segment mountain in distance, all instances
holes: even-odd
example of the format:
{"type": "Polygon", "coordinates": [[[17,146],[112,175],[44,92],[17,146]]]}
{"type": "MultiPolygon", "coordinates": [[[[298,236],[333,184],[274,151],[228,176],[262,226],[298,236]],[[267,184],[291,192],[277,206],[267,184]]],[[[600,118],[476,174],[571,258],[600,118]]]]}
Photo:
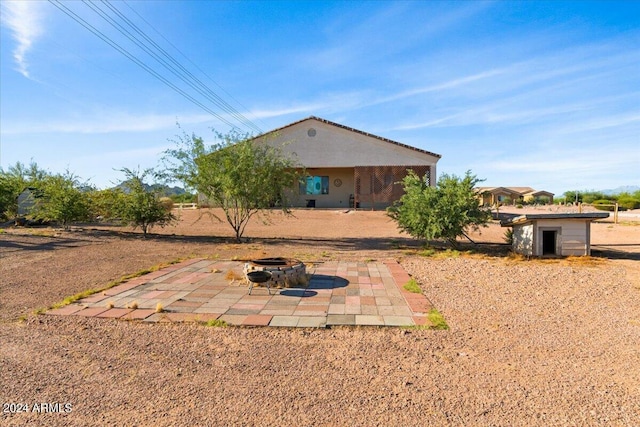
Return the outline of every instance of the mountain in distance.
{"type": "Polygon", "coordinates": [[[640,191],[640,186],[621,186],[614,189],[610,189],[602,190],[600,192],[606,195],[616,195],[622,193],[633,193],[639,191],[640,191]]]}
{"type": "MultiPolygon", "coordinates": [[[[147,184],[143,184],[146,191],[153,190],[159,190],[160,193],[168,197],[175,195],[181,195],[186,193],[186,190],[180,187],[174,186],[175,187],[170,187],[166,185],[158,184],[153,184],[151,185],[147,184]]],[[[123,190],[125,193],[128,192],[127,181],[124,181],[118,185],[114,188],[123,190]]]]}

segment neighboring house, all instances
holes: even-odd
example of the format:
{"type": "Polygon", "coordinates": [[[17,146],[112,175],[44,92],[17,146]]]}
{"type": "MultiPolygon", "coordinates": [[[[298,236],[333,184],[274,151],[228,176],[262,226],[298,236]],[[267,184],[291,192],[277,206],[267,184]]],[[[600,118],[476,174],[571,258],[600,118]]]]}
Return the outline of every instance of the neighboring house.
{"type": "Polygon", "coordinates": [[[544,205],[544,203],[549,204],[553,204],[554,193],[549,192],[542,190],[537,191],[533,191],[523,194],[523,198],[525,202],[532,203],[530,202],[541,201],[544,205]]]}
{"type": "Polygon", "coordinates": [[[506,187],[477,187],[476,189],[480,203],[484,206],[492,206],[496,204],[511,204],[519,199],[521,195],[519,192],[512,190],[506,187]]]}
{"type": "Polygon", "coordinates": [[[502,227],[513,227],[513,240],[512,247],[514,252],[529,256],[582,256],[591,254],[590,237],[590,225],[593,220],[607,218],[610,213],[601,212],[597,213],[574,213],[552,214],[526,214],[501,221],[502,227]]]}
{"type": "Polygon", "coordinates": [[[546,191],[537,191],[530,187],[477,187],[476,190],[481,205],[486,206],[492,206],[497,203],[501,205],[520,203],[524,202],[531,203],[537,201],[544,203],[552,204],[554,194],[546,191]]]}
{"type": "Polygon", "coordinates": [[[347,208],[385,208],[402,196],[404,187],[399,183],[406,175],[410,168],[434,187],[436,179],[436,165],[441,156],[437,154],[312,116],[258,136],[255,140],[274,146],[282,147],[285,154],[293,155],[295,160],[306,168],[307,178],[293,193],[292,207],[347,208]]]}

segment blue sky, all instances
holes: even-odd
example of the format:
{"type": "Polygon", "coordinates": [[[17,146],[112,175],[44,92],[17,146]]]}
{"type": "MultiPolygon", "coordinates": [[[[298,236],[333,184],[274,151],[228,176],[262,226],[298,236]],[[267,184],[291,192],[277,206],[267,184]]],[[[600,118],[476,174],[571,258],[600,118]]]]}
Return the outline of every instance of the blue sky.
{"type": "MultiPolygon", "coordinates": [[[[568,190],[604,189],[640,184],[640,2],[483,1],[348,1],[235,1],[231,2],[121,1],[110,4],[257,128],[264,132],[313,115],[443,155],[437,172],[463,175],[469,169],[489,186],[529,186],[560,194],[568,190]]],[[[0,53],[0,166],[6,170],[11,165],[33,161],[54,173],[68,170],[102,189],[124,178],[116,169],[157,167],[164,150],[172,147],[178,121],[183,129],[213,141],[212,128],[227,133],[230,123],[246,132],[252,129],[178,80],[82,2],[66,2],[62,5],[204,106],[206,111],[173,90],[48,2],[2,2],[0,53]]],[[[113,16],[115,12],[102,3],[93,3],[113,16]]]]}

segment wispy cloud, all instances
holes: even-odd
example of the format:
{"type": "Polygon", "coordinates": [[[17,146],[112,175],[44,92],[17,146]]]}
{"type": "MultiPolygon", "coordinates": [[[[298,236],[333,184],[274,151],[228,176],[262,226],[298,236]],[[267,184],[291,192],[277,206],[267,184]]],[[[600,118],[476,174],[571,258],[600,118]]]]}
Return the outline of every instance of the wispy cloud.
{"type": "Polygon", "coordinates": [[[326,105],[319,103],[311,103],[309,104],[302,104],[285,107],[277,107],[270,109],[260,109],[251,111],[250,115],[259,119],[265,119],[286,116],[293,114],[314,114],[314,112],[324,108],[326,105]]]}
{"type": "Polygon", "coordinates": [[[4,1],[1,3],[2,11],[2,24],[10,30],[17,45],[13,51],[13,56],[17,66],[17,71],[27,78],[31,78],[29,72],[29,65],[27,59],[27,55],[33,44],[43,33],[43,12],[42,3],[34,1],[4,1]]]}
{"type": "Polygon", "coordinates": [[[463,86],[483,80],[503,75],[511,71],[508,67],[501,69],[494,69],[463,77],[452,79],[447,81],[424,87],[411,89],[394,95],[378,99],[369,105],[373,105],[400,100],[418,95],[454,89],[463,86]]]}
{"type": "Polygon", "coordinates": [[[453,8],[449,7],[441,7],[435,3],[426,3],[417,8],[410,3],[390,2],[379,8],[361,5],[362,9],[356,7],[351,13],[337,14],[335,18],[327,23],[322,31],[326,41],[321,49],[306,49],[299,53],[297,62],[304,64],[313,73],[320,72],[345,74],[352,70],[360,70],[362,64],[386,64],[392,56],[424,44],[471,20],[477,15],[486,11],[492,7],[493,2],[476,2],[462,3],[453,8]],[[363,13],[365,7],[372,12],[363,13]],[[403,21],[401,27],[395,24],[403,21]]]}
{"type": "Polygon", "coordinates": [[[313,101],[308,102],[302,101],[293,101],[286,105],[277,105],[273,106],[269,105],[268,108],[258,108],[251,111],[249,116],[261,119],[266,119],[278,117],[284,117],[292,115],[317,115],[322,116],[323,114],[347,111],[360,108],[365,104],[370,95],[369,91],[346,91],[334,92],[323,94],[313,101]]]}

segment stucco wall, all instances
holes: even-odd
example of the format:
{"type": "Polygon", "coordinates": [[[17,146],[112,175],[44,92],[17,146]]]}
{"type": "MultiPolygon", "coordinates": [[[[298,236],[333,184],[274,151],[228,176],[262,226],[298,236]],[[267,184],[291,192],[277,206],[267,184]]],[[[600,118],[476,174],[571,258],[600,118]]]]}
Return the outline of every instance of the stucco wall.
{"type": "Polygon", "coordinates": [[[329,194],[300,194],[296,186],[289,194],[293,206],[302,207],[313,205],[318,208],[350,208],[350,196],[354,194],[356,203],[362,208],[371,208],[372,200],[375,208],[384,208],[400,197],[395,188],[388,185],[378,185],[372,197],[364,197],[372,193],[366,192],[361,179],[357,189],[355,183],[359,171],[375,168],[374,177],[392,167],[392,173],[384,176],[398,176],[398,181],[408,168],[428,172],[430,186],[435,185],[437,177],[436,165],[440,157],[437,154],[421,150],[317,118],[312,117],[271,132],[256,138],[257,142],[277,147],[303,167],[309,176],[329,176],[329,194]],[[336,179],[340,180],[343,185],[335,186],[336,179]],[[401,174],[397,169],[403,170],[401,174]]]}
{"type": "Polygon", "coordinates": [[[311,176],[329,176],[329,188],[328,194],[300,194],[298,186],[294,189],[290,193],[292,207],[306,207],[309,200],[315,200],[315,208],[349,208],[349,198],[354,192],[353,168],[312,168],[306,170],[307,174],[311,176]],[[341,181],[341,186],[336,186],[336,178],[341,181]]]}
{"type": "Polygon", "coordinates": [[[284,143],[283,149],[286,153],[293,154],[301,164],[308,168],[371,166],[400,165],[429,165],[433,167],[432,171],[433,177],[437,176],[435,166],[439,158],[432,155],[357,132],[325,123],[314,119],[309,119],[285,128],[260,140],[264,141],[271,145],[280,146],[284,143]]]}

